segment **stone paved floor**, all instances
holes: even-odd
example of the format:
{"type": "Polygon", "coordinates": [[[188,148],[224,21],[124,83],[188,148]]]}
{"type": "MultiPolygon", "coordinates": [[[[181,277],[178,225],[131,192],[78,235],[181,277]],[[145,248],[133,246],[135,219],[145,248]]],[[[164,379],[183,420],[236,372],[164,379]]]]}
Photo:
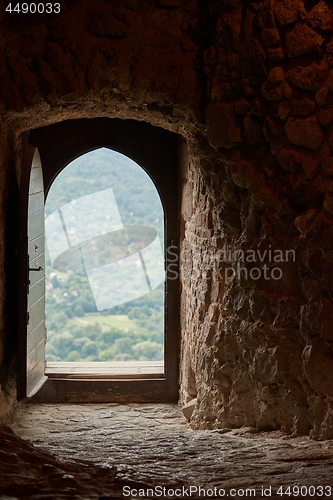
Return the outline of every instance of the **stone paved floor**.
{"type": "MultiPolygon", "coordinates": [[[[206,497],[220,498],[225,490],[225,496],[240,498],[254,496],[254,492],[245,492],[245,488],[255,488],[255,496],[263,499],[262,486],[271,498],[295,498],[297,491],[299,498],[333,498],[333,441],[316,442],[304,437],[291,438],[280,432],[257,433],[248,428],[233,430],[227,429],[198,431],[192,430],[176,405],[136,404],[123,405],[113,404],[62,405],[36,404],[25,404],[21,408],[11,428],[20,436],[31,441],[35,445],[61,458],[87,460],[101,466],[117,465],[117,478],[123,483],[135,484],[143,490],[156,487],[170,489],[185,486],[180,496],[186,498],[192,485],[192,498],[204,498],[204,491],[194,493],[196,488],[205,488],[206,497]],[[289,485],[294,488],[291,496],[284,492],[289,485]],[[277,491],[281,485],[283,494],[278,496],[277,491]],[[298,492],[297,485],[303,489],[298,492]]],[[[128,490],[124,490],[125,495],[118,498],[152,498],[151,493],[134,491],[132,496],[127,495],[128,490]]],[[[170,490],[163,498],[175,498],[170,490]]],[[[161,490],[157,489],[155,499],[161,490]]]]}

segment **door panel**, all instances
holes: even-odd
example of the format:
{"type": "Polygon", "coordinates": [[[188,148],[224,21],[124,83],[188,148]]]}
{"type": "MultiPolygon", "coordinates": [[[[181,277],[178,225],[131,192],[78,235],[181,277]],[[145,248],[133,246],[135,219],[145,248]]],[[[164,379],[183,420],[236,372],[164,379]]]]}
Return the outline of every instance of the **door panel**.
{"type": "Polygon", "coordinates": [[[43,235],[44,233],[44,220],[40,216],[44,213],[40,211],[39,212],[31,214],[29,214],[28,219],[28,234],[29,242],[34,243],[34,240],[39,236],[43,235]]]}
{"type": "Polygon", "coordinates": [[[39,325],[32,331],[27,335],[27,354],[28,354],[43,340],[45,340],[45,327],[43,323],[39,325]]]}
{"type": "MultiPolygon", "coordinates": [[[[29,272],[29,289],[28,296],[29,294],[30,295],[31,288],[36,284],[43,279],[44,281],[44,272],[38,271],[39,268],[42,267],[44,268],[43,264],[44,260],[44,256],[42,255],[37,258],[31,259],[29,259],[29,267],[30,271],[29,272]],[[31,271],[31,269],[36,269],[36,272],[35,270],[31,271]]],[[[29,295],[28,297],[28,301],[29,299],[29,295]]]]}
{"type": "Polygon", "coordinates": [[[37,305],[37,302],[44,297],[45,291],[44,280],[40,280],[32,286],[30,286],[28,298],[28,311],[32,309],[34,305],[37,305]]]}
{"type": "Polygon", "coordinates": [[[42,338],[38,345],[28,354],[27,361],[27,371],[28,375],[33,369],[41,360],[42,355],[43,356],[44,347],[45,341],[44,343],[44,338],[42,338]]]}
{"type": "Polygon", "coordinates": [[[27,331],[28,335],[34,331],[34,329],[38,327],[39,325],[44,323],[45,322],[41,321],[41,317],[43,317],[43,310],[45,307],[45,299],[44,297],[38,301],[31,306],[32,307],[28,309],[28,318],[27,331]]]}
{"type": "MultiPolygon", "coordinates": [[[[38,259],[40,256],[42,259],[45,251],[44,239],[44,235],[40,235],[42,236],[37,237],[34,239],[29,241],[28,244],[28,256],[29,254],[31,260],[38,259]]],[[[30,280],[32,277],[34,276],[30,276],[30,280]]],[[[38,277],[38,274],[35,276],[38,277]]]]}
{"type": "Polygon", "coordinates": [[[34,367],[34,368],[27,373],[27,398],[34,396],[42,386],[43,386],[47,379],[45,375],[45,363],[44,359],[40,359],[40,360],[34,367]],[[31,388],[31,390],[28,389],[31,388]]]}
{"type": "Polygon", "coordinates": [[[45,192],[41,191],[40,192],[32,194],[30,194],[29,199],[29,204],[28,211],[29,209],[29,214],[32,214],[38,212],[44,201],[44,193],[45,192]]]}
{"type": "Polygon", "coordinates": [[[28,279],[27,318],[27,343],[26,350],[27,354],[26,369],[26,396],[30,397],[38,390],[47,378],[45,376],[45,341],[46,337],[45,322],[45,273],[44,269],[45,265],[44,240],[44,199],[43,178],[42,167],[38,151],[36,148],[32,163],[29,185],[28,204],[27,238],[28,242],[28,257],[27,261],[29,277],[28,279]]]}
{"type": "MultiPolygon", "coordinates": [[[[43,177],[41,177],[41,162],[39,154],[37,148],[33,159],[33,163],[31,169],[29,188],[29,196],[30,196],[36,193],[43,193],[44,189],[43,188],[43,177]]],[[[28,209],[28,213],[32,213],[28,209]]]]}

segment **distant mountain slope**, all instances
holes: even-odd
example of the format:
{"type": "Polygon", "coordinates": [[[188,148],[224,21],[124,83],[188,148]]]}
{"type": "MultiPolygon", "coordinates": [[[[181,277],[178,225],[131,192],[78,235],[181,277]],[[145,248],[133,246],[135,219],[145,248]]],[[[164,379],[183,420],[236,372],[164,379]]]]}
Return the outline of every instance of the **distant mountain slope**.
{"type": "Polygon", "coordinates": [[[113,189],[122,220],[125,225],[145,225],[153,227],[163,234],[163,209],[155,187],[147,173],[132,160],[117,152],[105,148],[101,148],[84,155],[71,162],[57,177],[53,183],[46,200],[45,213],[49,214],[63,205],[83,196],[109,188],[113,189]]]}
{"type": "MultiPolygon", "coordinates": [[[[98,312],[95,300],[86,272],[82,267],[83,254],[85,263],[90,259],[90,269],[106,264],[108,258],[118,255],[120,250],[135,252],[136,248],[143,249],[157,235],[153,229],[126,228],[126,226],[146,226],[157,230],[163,248],[164,219],[162,206],[155,186],[145,171],[133,161],[121,154],[105,148],[101,148],[78,158],[65,167],[53,183],[47,197],[45,211],[46,217],[74,200],[103,191],[96,197],[104,200],[98,205],[95,201],[84,204],[84,200],[70,205],[72,212],[66,220],[66,208],[61,211],[73,247],[59,254],[52,269],[50,259],[46,259],[46,318],[48,337],[46,348],[46,360],[51,361],[97,361],[162,360],[164,348],[164,284],[134,300],[120,302],[118,306],[98,312]],[[106,221],[111,213],[116,213],[118,208],[125,230],[111,230],[106,221]],[[73,234],[70,230],[71,224],[75,231],[83,235],[78,259],[73,234]],[[89,228],[99,236],[88,239],[89,228]],[[111,187],[118,206],[109,203],[112,196],[111,187]]],[[[132,277],[134,291],[138,289],[131,268],[126,268],[117,283],[104,274],[98,284],[104,298],[109,282],[120,298],[127,291],[123,283],[128,273],[132,277]]],[[[54,242],[63,231],[61,225],[50,233],[55,236],[54,242]]],[[[52,236],[47,243],[52,245],[52,236]]]]}

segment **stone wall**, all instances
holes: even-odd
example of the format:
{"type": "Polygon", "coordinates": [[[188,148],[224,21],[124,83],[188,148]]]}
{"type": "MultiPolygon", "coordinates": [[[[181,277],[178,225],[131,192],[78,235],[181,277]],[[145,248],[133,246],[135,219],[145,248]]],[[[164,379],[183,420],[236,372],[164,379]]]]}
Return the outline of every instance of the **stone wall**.
{"type": "Polygon", "coordinates": [[[332,151],[331,125],[333,121],[332,48],[333,9],[328,2],[307,2],[282,0],[255,2],[246,8],[246,2],[227,1],[221,12],[215,11],[215,22],[209,45],[203,53],[203,70],[206,76],[205,85],[207,138],[215,153],[209,152],[192,163],[188,180],[191,184],[192,214],[186,213],[186,227],[183,251],[185,266],[183,274],[183,341],[182,348],[183,402],[197,396],[198,401],[191,419],[194,427],[223,427],[254,426],[260,430],[281,429],[296,433],[310,433],[313,438],[333,438],[332,379],[333,375],[332,336],[333,305],[332,300],[332,238],[333,234],[331,173],[332,151]]]}
{"type": "Polygon", "coordinates": [[[15,170],[15,148],[10,142],[10,137],[4,122],[0,124],[0,148],[1,152],[0,159],[0,418],[11,414],[15,406],[16,400],[16,360],[17,336],[17,292],[18,288],[17,259],[18,222],[19,200],[18,185],[15,170]]]}
{"type": "MultiPolygon", "coordinates": [[[[180,0],[75,1],[63,0],[61,16],[28,16],[2,13],[2,27],[0,79],[0,105],[3,112],[3,136],[6,146],[2,151],[1,189],[5,200],[18,200],[14,181],[10,180],[15,167],[11,158],[16,158],[17,184],[20,178],[19,137],[24,130],[71,118],[104,116],[144,120],[181,134],[187,140],[187,153],[182,155],[181,252],[182,309],[181,314],[181,402],[199,398],[191,421],[195,428],[250,425],[263,430],[281,428],[289,432],[309,433],[316,438],[333,438],[333,391],[329,380],[333,377],[332,331],[333,201],[333,141],[330,128],[333,121],[333,10],[329,1],[269,0],[249,2],[237,0],[212,1],[180,0]]],[[[13,327],[6,308],[16,302],[14,298],[5,304],[0,315],[0,331],[7,348],[2,374],[2,391],[9,390],[5,375],[11,362],[13,327]]],[[[2,298],[11,282],[9,274],[1,282],[2,298]]],[[[0,251],[10,251],[2,231],[0,251]]],[[[7,217],[8,229],[18,220],[7,217]]],[[[4,258],[2,254],[0,273],[4,276],[4,258]]],[[[7,204],[0,204],[4,218],[7,204]]]]}

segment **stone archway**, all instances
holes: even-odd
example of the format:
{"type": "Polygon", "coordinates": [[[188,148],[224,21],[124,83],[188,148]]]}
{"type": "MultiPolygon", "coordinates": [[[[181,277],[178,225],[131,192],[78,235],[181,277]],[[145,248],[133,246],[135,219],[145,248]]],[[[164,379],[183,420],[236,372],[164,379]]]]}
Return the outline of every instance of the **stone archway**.
{"type": "MultiPolygon", "coordinates": [[[[133,121],[108,120],[104,118],[89,120],[74,120],[35,130],[30,133],[29,142],[39,147],[42,160],[45,189],[47,191],[54,177],[72,158],[101,145],[105,145],[128,154],[144,166],[154,179],[161,195],[166,216],[165,229],[166,241],[178,242],[178,227],[177,222],[178,214],[177,201],[170,194],[177,195],[177,179],[176,136],[159,128],[133,121]]],[[[179,314],[178,279],[170,279],[166,273],[166,306],[165,365],[163,376],[159,377],[144,375],[130,379],[107,376],[91,377],[90,382],[85,381],[85,377],[65,377],[53,375],[35,397],[40,400],[61,401],[83,401],[87,400],[102,401],[121,400],[144,401],[175,401],[178,397],[178,318],[179,314]]],[[[20,398],[24,397],[22,375],[20,375],[20,398]]],[[[24,322],[22,322],[20,342],[24,342],[24,322]]],[[[165,250],[166,270],[169,266],[169,254],[165,250]]],[[[23,227],[26,223],[24,209],[21,214],[23,227]]],[[[21,255],[25,252],[24,240],[21,242],[21,255]]],[[[22,355],[20,365],[24,367],[24,359],[22,355]]],[[[20,259],[24,268],[24,258],[20,259]]],[[[26,300],[23,294],[22,303],[26,300]]]]}

